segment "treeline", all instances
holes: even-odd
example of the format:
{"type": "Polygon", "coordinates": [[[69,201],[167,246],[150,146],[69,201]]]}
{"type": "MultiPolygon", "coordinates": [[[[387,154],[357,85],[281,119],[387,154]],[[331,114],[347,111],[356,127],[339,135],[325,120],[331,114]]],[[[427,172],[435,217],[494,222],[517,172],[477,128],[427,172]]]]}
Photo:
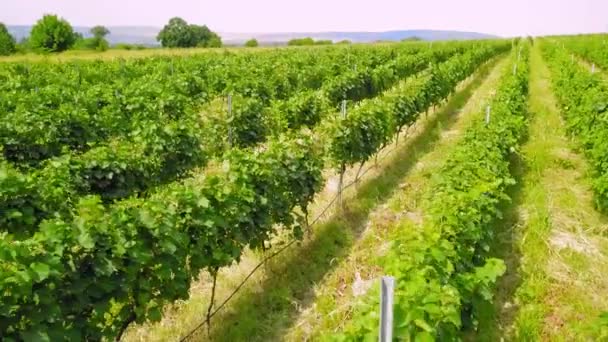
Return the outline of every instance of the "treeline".
{"type": "MultiPolygon", "coordinates": [[[[16,53],[34,52],[39,53],[51,53],[69,50],[91,50],[104,51],[111,47],[105,37],[111,33],[105,26],[96,26],[90,29],[90,37],[85,37],[80,33],[75,31],[68,21],[55,15],[44,15],[32,28],[29,37],[23,39],[19,42],[12,36],[4,24],[0,22],[0,55],[10,55],[16,53]]],[[[159,33],[156,39],[160,42],[162,47],[175,48],[205,47],[210,48],[222,46],[222,41],[220,36],[205,25],[201,26],[188,23],[179,17],[174,17],[167,23],[159,33]]],[[[113,48],[124,49],[144,49],[144,45],[124,44],[116,44],[113,48]]]]}
{"type": "MultiPolygon", "coordinates": [[[[332,45],[334,41],[330,40],[314,40],[314,39],[310,37],[306,37],[304,38],[295,38],[288,41],[287,45],[290,46],[300,46],[321,45],[332,45]]],[[[347,40],[344,40],[337,43],[342,44],[348,44],[351,42],[347,40]]]]}

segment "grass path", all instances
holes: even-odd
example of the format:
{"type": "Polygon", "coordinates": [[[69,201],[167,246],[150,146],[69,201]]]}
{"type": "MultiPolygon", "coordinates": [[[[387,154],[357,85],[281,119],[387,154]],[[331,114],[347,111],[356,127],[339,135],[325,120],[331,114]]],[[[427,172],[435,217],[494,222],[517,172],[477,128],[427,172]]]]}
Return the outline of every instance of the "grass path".
{"type": "MultiPolygon", "coordinates": [[[[259,341],[280,340],[303,310],[311,306],[315,295],[316,284],[321,283],[332,270],[348,257],[354,244],[359,240],[366,229],[369,214],[379,205],[383,204],[398,188],[402,179],[412,168],[420,157],[432,149],[435,142],[441,138],[441,132],[450,128],[458,119],[457,110],[462,107],[494,68],[496,61],[485,65],[453,96],[447,104],[416,124],[407,139],[402,138],[396,149],[392,145],[383,152],[377,168],[373,168],[359,185],[351,188],[344,193],[345,207],[343,211],[330,210],[328,217],[321,222],[304,241],[272,260],[256,273],[224,310],[214,317],[209,336],[204,328],[191,339],[198,341],[259,341]]],[[[162,321],[156,324],[146,324],[130,327],[124,341],[176,341],[204,319],[209,300],[211,282],[208,275],[203,274],[200,280],[191,290],[191,298],[187,301],[179,302],[165,310],[162,321]]],[[[223,300],[264,256],[260,252],[248,251],[239,264],[220,271],[216,299],[223,300]]],[[[318,212],[335,192],[333,177],[311,211],[318,212]]],[[[349,169],[346,182],[357,172],[349,169]]]]}
{"type": "Polygon", "coordinates": [[[608,242],[606,236],[607,220],[594,210],[587,167],[584,159],[574,149],[574,145],[567,137],[555,99],[551,91],[550,74],[540,55],[539,46],[532,49],[531,64],[529,109],[531,118],[528,142],[522,147],[522,163],[517,167],[521,185],[515,192],[514,201],[506,210],[507,218],[502,226],[497,228],[502,234],[498,251],[507,261],[508,272],[500,284],[496,306],[487,309],[485,317],[480,323],[479,332],[473,340],[482,341],[512,340],[521,341],[571,341],[594,340],[598,337],[593,327],[599,314],[608,309],[608,242]]]}
{"type": "Polygon", "coordinates": [[[349,255],[315,287],[315,298],[311,305],[303,309],[301,313],[282,340],[291,341],[317,340],[322,336],[340,330],[345,321],[349,318],[351,309],[358,296],[364,294],[369,287],[377,284],[377,279],[382,273],[382,268],[377,259],[387,251],[390,244],[390,237],[396,228],[405,224],[420,224],[424,216],[420,208],[422,196],[426,189],[431,175],[439,168],[464,130],[470,125],[472,120],[481,119],[484,106],[493,94],[500,77],[505,69],[508,59],[504,59],[495,66],[481,85],[469,98],[463,98],[457,106],[451,106],[445,116],[433,123],[432,130],[425,135],[422,146],[412,145],[408,171],[399,181],[398,188],[386,202],[375,209],[369,216],[361,239],[355,242],[349,255]],[[446,122],[451,119],[453,123],[446,122]]]}

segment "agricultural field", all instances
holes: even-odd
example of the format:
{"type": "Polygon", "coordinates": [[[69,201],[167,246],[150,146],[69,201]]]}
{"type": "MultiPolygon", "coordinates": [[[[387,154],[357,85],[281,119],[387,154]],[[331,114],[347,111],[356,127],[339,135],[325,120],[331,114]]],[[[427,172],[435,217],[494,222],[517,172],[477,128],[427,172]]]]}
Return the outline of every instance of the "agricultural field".
{"type": "Polygon", "coordinates": [[[0,340],[9,341],[371,341],[379,339],[380,276],[395,277],[393,338],[405,341],[571,341],[608,339],[608,220],[608,58],[605,35],[486,40],[345,45],[184,53],[136,53],[98,59],[76,55],[52,59],[13,56],[0,62],[0,340]]]}

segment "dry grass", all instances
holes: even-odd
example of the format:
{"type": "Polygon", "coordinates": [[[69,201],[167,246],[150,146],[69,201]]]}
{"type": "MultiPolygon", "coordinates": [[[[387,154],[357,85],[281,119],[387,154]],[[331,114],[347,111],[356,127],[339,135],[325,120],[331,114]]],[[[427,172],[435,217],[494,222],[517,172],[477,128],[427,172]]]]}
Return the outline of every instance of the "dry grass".
{"type": "Polygon", "coordinates": [[[517,258],[507,273],[513,276],[502,284],[498,296],[503,298],[489,315],[493,319],[483,323],[477,340],[570,341],[593,340],[592,325],[601,312],[608,310],[608,262],[605,253],[608,241],[603,234],[606,229],[607,219],[594,210],[586,163],[573,149],[572,142],[568,139],[550,87],[550,75],[536,46],[532,51],[529,107],[531,116],[529,141],[523,146],[523,155],[521,195],[513,205],[513,211],[519,213],[512,228],[515,237],[510,257],[517,258]],[[515,292],[515,313],[506,314],[500,305],[506,303],[511,304],[512,298],[503,294],[515,292]]]}

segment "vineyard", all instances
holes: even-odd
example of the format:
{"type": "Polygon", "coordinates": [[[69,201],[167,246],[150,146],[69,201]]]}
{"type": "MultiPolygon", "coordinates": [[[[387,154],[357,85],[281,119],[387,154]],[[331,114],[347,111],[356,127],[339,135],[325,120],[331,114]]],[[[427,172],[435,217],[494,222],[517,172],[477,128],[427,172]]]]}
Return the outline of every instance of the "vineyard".
{"type": "Polygon", "coordinates": [[[193,340],[295,340],[370,341],[378,338],[380,296],[377,281],[382,274],[395,277],[393,337],[403,341],[608,339],[608,284],[601,274],[608,269],[608,238],[605,233],[608,204],[608,58],[604,35],[530,39],[433,42],[296,48],[107,60],[0,62],[0,339],[8,341],[193,340]],[[328,229],[322,224],[359,233],[332,237],[333,250],[313,250],[328,229]],[[222,280],[259,261],[259,265],[237,285],[222,280]],[[179,315],[202,296],[205,306],[189,321],[179,315]],[[168,336],[161,333],[169,322],[180,322],[168,336]],[[289,267],[273,272],[272,258],[289,267]],[[255,281],[277,285],[257,291],[255,281]],[[373,193],[375,184],[385,184],[385,194],[373,193]],[[264,275],[246,282],[261,266],[264,275]]]}

